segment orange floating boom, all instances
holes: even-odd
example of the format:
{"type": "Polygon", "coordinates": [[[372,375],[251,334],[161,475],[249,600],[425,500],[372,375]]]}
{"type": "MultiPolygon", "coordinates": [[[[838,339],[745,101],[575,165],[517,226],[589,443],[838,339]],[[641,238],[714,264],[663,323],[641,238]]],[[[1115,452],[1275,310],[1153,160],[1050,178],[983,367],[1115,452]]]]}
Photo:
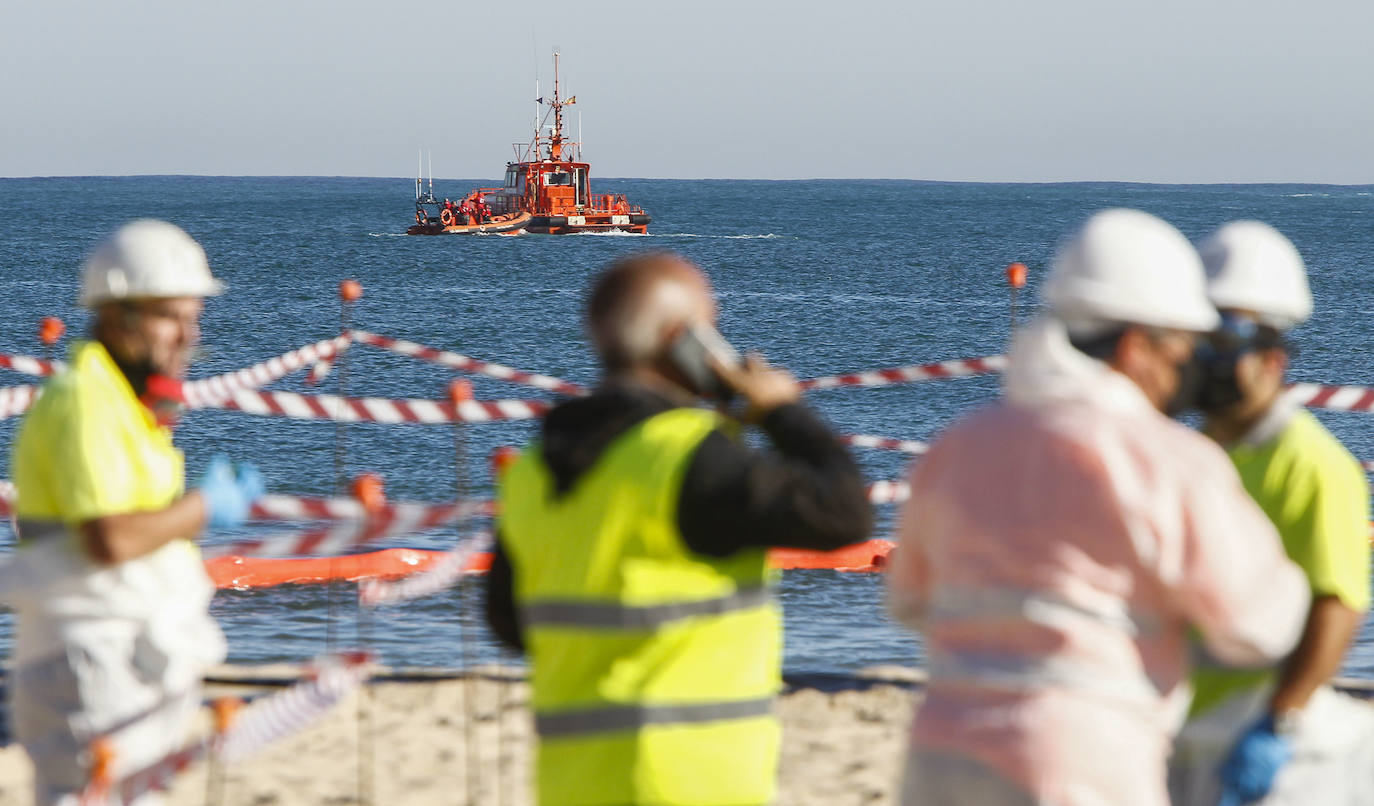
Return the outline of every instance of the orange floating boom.
{"type": "MultiPolygon", "coordinates": [[[[316,558],[262,558],[233,556],[215,557],[206,562],[207,571],[217,587],[243,590],[292,583],[315,583],[333,580],[357,580],[365,578],[395,578],[425,571],[446,552],[434,550],[394,548],[362,554],[316,558]]],[[[882,571],[895,544],[889,540],[873,539],[829,552],[782,548],[770,550],[769,557],[771,565],[782,570],[821,569],[856,572],[882,571]]],[[[468,572],[485,573],[491,566],[491,553],[478,553],[471,558],[465,568],[468,572]]]]}

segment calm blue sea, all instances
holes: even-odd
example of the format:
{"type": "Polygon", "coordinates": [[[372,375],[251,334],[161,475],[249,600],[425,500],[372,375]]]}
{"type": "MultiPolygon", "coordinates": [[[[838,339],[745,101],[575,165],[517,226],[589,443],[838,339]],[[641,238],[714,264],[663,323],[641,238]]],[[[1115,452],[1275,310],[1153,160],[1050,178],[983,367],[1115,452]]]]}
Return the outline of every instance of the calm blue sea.
{"type": "MultiPolygon", "coordinates": [[[[339,332],[338,281],[356,277],[367,289],[353,316],[359,327],[582,382],[594,380],[594,363],[580,328],[580,300],[590,275],[615,257],[641,249],[676,249],[705,267],[720,291],[723,334],[804,376],[998,353],[1008,340],[1010,311],[1003,267],[1018,259],[1031,268],[1021,316],[1027,316],[1057,239],[1096,209],[1123,204],[1161,214],[1196,239],[1227,220],[1253,216],[1273,223],[1293,238],[1309,261],[1316,304],[1314,320],[1297,332],[1296,380],[1373,384],[1370,269],[1374,266],[1374,188],[1296,185],[1176,186],[1122,184],[957,184],[885,181],[714,181],[606,180],[595,183],[598,192],[624,192],[655,216],[649,236],[403,237],[413,212],[410,179],[135,177],[0,180],[0,352],[34,353],[37,320],[59,314],[74,334],[86,328],[85,314],[74,305],[80,259],[105,232],[139,215],[170,219],[200,239],[231,291],[207,306],[202,375],[237,368],[339,332]]],[[[494,656],[479,613],[479,584],[358,619],[351,585],[291,587],[219,594],[213,608],[229,637],[232,661],[306,660],[332,642],[367,642],[391,665],[453,666],[494,656]]],[[[843,672],[877,664],[919,662],[918,641],[885,618],[879,575],[815,571],[783,576],[788,670],[843,672]]],[[[177,434],[194,478],[214,451],[257,463],[274,491],[325,495],[335,484],[336,429],[332,424],[263,419],[225,411],[187,415],[177,434]]],[[[996,396],[996,379],[974,378],[877,389],[815,392],[809,398],[843,432],[929,438],[966,409],[996,396]]],[[[356,425],[343,431],[347,472],[380,471],[393,499],[443,500],[456,488],[454,427],[356,425]]],[[[350,351],[349,392],[382,396],[442,397],[451,373],[364,346],[350,351]]],[[[527,441],[530,423],[464,427],[470,489],[490,492],[485,457],[493,447],[527,441]]],[[[1362,414],[1318,414],[1359,458],[1374,459],[1374,419],[1362,414]]],[[[897,478],[906,462],[901,455],[867,451],[857,454],[870,479],[897,478]]],[[[1346,672],[1374,677],[1374,634],[1367,625],[1346,672]]],[[[474,381],[480,398],[531,396],[523,389],[480,377],[474,381]]],[[[407,538],[394,544],[442,549],[457,539],[452,531],[407,538]]],[[[441,180],[435,192],[452,197],[488,180],[441,180]]],[[[14,421],[0,423],[0,447],[7,466],[14,421]]],[[[0,654],[7,648],[11,623],[0,614],[0,654]]],[[[890,532],[892,508],[884,508],[877,534],[890,532]]],[[[303,390],[299,375],[275,388],[303,390]]]]}

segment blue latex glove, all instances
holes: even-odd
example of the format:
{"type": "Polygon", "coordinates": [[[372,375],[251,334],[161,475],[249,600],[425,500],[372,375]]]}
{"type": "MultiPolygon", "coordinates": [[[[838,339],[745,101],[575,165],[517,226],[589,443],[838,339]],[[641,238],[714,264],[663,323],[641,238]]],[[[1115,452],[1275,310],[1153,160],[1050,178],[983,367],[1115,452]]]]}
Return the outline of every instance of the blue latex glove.
{"type": "Polygon", "coordinates": [[[261,474],[251,464],[241,463],[236,472],[229,459],[221,454],[214,457],[201,478],[198,488],[205,500],[207,511],[207,528],[214,529],[234,528],[240,525],[247,519],[253,502],[265,492],[265,487],[261,474]]]}
{"type": "Polygon", "coordinates": [[[1288,738],[1276,734],[1272,716],[1265,716],[1248,729],[1240,736],[1220,770],[1222,793],[1218,806],[1237,806],[1260,799],[1269,793],[1278,773],[1294,754],[1292,743],[1288,738]]]}

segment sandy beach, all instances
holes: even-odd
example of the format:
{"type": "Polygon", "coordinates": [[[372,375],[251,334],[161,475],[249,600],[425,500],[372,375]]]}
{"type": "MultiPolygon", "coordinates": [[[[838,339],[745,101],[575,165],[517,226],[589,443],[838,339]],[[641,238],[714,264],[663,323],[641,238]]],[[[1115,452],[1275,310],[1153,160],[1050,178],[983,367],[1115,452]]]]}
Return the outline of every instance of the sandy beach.
{"type": "MultiPolygon", "coordinates": [[[[479,803],[485,806],[519,806],[530,803],[528,772],[531,729],[526,684],[515,675],[497,670],[468,678],[422,672],[391,672],[342,702],[320,722],[269,747],[253,759],[232,766],[195,764],[179,777],[169,792],[169,802],[181,806],[265,806],[304,804],[364,804],[422,806],[479,803]]],[[[884,667],[847,679],[806,678],[793,683],[777,702],[784,735],[777,804],[793,806],[893,803],[918,675],[912,670],[884,667]]],[[[280,689],[262,682],[288,681],[297,671],[281,667],[217,669],[206,696],[265,694],[280,689]]],[[[12,744],[0,751],[0,806],[31,806],[31,767],[22,749],[12,744]]]]}

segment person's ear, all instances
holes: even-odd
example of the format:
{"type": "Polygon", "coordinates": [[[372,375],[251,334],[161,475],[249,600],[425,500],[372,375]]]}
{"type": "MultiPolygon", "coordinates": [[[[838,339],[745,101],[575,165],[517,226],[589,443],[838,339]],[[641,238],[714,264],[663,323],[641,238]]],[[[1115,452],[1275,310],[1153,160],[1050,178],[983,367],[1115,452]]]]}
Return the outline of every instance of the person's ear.
{"type": "Polygon", "coordinates": [[[1279,348],[1273,348],[1265,351],[1265,362],[1266,368],[1277,373],[1280,378],[1285,377],[1289,364],[1289,356],[1286,350],[1279,348]]]}
{"type": "Polygon", "coordinates": [[[1108,363],[1114,368],[1129,376],[1133,376],[1134,371],[1138,368],[1144,353],[1149,347],[1149,337],[1141,328],[1133,327],[1127,327],[1121,334],[1116,343],[1111,359],[1108,363]]]}

